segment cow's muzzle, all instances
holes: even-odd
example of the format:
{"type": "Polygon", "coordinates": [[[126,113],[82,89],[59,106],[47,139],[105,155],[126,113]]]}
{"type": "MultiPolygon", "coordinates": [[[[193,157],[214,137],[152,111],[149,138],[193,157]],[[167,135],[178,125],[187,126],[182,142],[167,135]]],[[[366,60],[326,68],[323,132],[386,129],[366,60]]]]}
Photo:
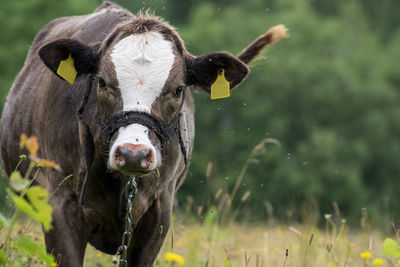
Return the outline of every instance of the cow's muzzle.
{"type": "Polygon", "coordinates": [[[131,144],[124,144],[124,145],[117,147],[114,153],[113,159],[114,163],[113,165],[120,171],[127,175],[142,174],[150,172],[153,169],[154,161],[155,160],[153,150],[143,145],[131,144]]]}

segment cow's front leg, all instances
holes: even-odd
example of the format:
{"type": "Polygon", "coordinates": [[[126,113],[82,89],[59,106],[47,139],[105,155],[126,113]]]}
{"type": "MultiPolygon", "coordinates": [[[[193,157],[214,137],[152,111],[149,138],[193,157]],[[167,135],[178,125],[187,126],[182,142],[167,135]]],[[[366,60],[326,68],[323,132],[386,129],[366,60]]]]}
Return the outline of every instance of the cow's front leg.
{"type": "Polygon", "coordinates": [[[49,232],[45,233],[45,240],[47,252],[53,254],[59,265],[57,266],[68,267],[76,267],[83,266],[83,260],[88,237],[87,225],[84,221],[83,214],[77,200],[76,196],[66,190],[59,190],[49,201],[53,209],[52,215],[53,219],[52,224],[52,228],[49,232]]]}
{"type": "Polygon", "coordinates": [[[133,235],[133,241],[128,253],[128,267],[140,266],[145,267],[152,266],[159,252],[169,228],[171,218],[173,198],[173,191],[172,193],[164,191],[158,199],[157,199],[143,216],[135,229],[133,235]]]}

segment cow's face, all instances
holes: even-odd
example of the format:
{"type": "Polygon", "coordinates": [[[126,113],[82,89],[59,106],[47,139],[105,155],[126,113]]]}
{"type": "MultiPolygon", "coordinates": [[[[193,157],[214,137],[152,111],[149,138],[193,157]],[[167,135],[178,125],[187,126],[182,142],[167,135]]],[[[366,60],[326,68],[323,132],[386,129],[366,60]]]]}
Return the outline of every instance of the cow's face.
{"type": "MultiPolygon", "coordinates": [[[[168,125],[177,115],[182,104],[184,92],[186,85],[186,68],[183,54],[177,49],[176,44],[157,31],[149,31],[124,35],[113,41],[101,59],[98,72],[98,97],[99,109],[106,123],[110,117],[125,111],[136,111],[151,114],[159,119],[163,124],[168,125]]],[[[108,166],[114,170],[120,170],[128,174],[149,172],[160,166],[162,161],[161,145],[154,133],[144,125],[134,123],[125,127],[121,127],[113,136],[108,155],[108,166]]]]}
{"type": "MultiPolygon", "coordinates": [[[[184,93],[188,85],[194,85],[209,92],[211,84],[216,80],[219,68],[225,69],[225,75],[233,90],[248,74],[248,69],[245,64],[233,56],[224,52],[212,53],[206,56],[194,57],[187,52],[175,31],[166,24],[152,18],[145,18],[129,22],[118,28],[97,48],[89,47],[73,40],[61,40],[62,45],[57,45],[65,50],[55,63],[71,54],[75,61],[75,66],[79,74],[91,73],[96,75],[97,89],[97,109],[102,119],[106,123],[113,117],[125,111],[133,111],[147,113],[159,119],[163,124],[168,125],[177,117],[184,100],[184,93]],[[84,66],[80,68],[78,64],[84,66]]],[[[108,164],[109,168],[128,174],[145,174],[161,166],[163,161],[160,142],[155,134],[144,125],[134,123],[118,129],[111,138],[108,154],[108,164]]],[[[55,67],[50,67],[49,60],[46,61],[46,55],[52,54],[57,41],[41,48],[40,54],[45,63],[54,71],[55,67]]]]}

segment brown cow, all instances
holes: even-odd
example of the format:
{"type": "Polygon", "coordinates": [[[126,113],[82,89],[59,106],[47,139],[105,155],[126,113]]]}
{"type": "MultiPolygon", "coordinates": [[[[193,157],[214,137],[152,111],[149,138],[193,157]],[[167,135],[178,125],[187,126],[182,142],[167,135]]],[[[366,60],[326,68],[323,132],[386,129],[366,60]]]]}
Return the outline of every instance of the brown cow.
{"type": "MultiPolygon", "coordinates": [[[[247,77],[249,70],[246,65],[260,53],[263,47],[285,36],[286,29],[280,24],[256,40],[237,57],[225,52],[216,52],[196,57],[187,52],[182,41],[174,29],[160,19],[149,15],[135,16],[126,10],[112,3],[105,2],[90,15],[58,18],[46,25],[36,36],[23,67],[13,84],[3,111],[0,132],[2,158],[6,172],[10,175],[22,152],[18,147],[20,134],[37,135],[40,146],[40,157],[54,160],[61,166],[62,172],[43,168],[35,181],[52,192],[50,203],[53,208],[53,229],[44,234],[47,251],[61,258],[60,266],[82,266],[86,246],[88,242],[105,253],[115,254],[121,244],[126,204],[124,189],[130,176],[137,175],[138,191],[133,203],[132,217],[133,235],[128,254],[128,266],[151,266],[154,262],[169,228],[174,194],[184,180],[193,148],[194,130],[194,108],[192,96],[188,89],[191,85],[209,92],[212,84],[223,68],[231,89],[235,88],[247,77]],[[61,78],[57,73],[60,62],[71,56],[78,75],[72,85],[61,78]]],[[[27,166],[22,166],[23,172],[27,166]]]]}

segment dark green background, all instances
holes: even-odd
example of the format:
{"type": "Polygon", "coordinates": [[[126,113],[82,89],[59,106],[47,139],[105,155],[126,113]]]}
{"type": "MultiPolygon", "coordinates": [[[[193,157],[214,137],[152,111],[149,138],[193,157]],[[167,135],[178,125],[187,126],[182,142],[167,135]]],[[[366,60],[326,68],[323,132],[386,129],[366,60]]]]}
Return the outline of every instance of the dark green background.
{"type": "MultiPolygon", "coordinates": [[[[258,157],[259,162],[250,165],[234,203],[242,221],[263,221],[268,217],[266,207],[274,211],[269,214],[281,221],[306,219],[311,206],[323,214],[332,212],[332,201],[338,202],[342,216],[353,222],[358,222],[361,208],[366,207],[372,222],[377,225],[388,224],[391,219],[400,220],[400,74],[400,2],[396,0],[377,1],[373,0],[348,1],[314,0],[260,0],[180,1],[153,0],[149,1],[117,1],[121,5],[135,13],[144,8],[149,8],[175,26],[185,42],[187,49],[197,55],[224,49],[236,55],[251,41],[275,24],[284,23],[290,30],[291,38],[282,41],[266,52],[261,60],[251,65],[252,72],[247,80],[227,99],[211,101],[205,93],[195,93],[196,107],[196,143],[188,177],[178,194],[178,207],[183,209],[188,203],[188,198],[194,198],[193,210],[199,205],[211,206],[215,193],[221,188],[226,192],[230,192],[243,164],[253,147],[265,137],[279,139],[281,146],[269,145],[265,154],[258,157]],[[208,162],[213,162],[213,167],[210,178],[206,180],[205,173],[208,162]],[[244,204],[238,201],[247,190],[252,193],[244,204]]],[[[30,44],[37,32],[54,17],[91,13],[101,1],[91,0],[28,0],[18,1],[0,0],[0,85],[1,109],[14,78],[22,66],[30,44]]],[[[4,188],[7,180],[1,179],[4,188]]],[[[2,200],[5,193],[1,190],[2,200]]]]}

